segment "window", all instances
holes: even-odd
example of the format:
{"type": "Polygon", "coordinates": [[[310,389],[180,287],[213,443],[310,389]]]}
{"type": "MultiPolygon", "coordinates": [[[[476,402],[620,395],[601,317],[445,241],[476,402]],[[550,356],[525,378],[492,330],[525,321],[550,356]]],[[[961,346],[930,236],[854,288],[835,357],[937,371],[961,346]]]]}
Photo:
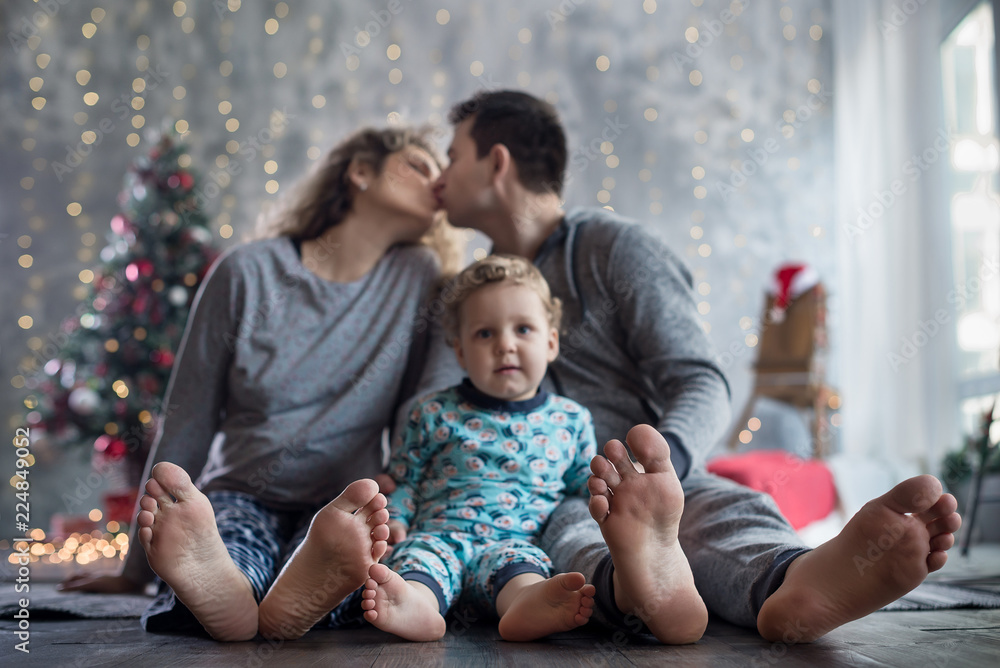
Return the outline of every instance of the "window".
{"type": "Polygon", "coordinates": [[[950,173],[950,206],[955,286],[949,296],[954,306],[958,351],[957,380],[964,432],[969,432],[980,414],[990,406],[1000,387],[1000,191],[1000,142],[997,135],[996,64],[992,3],[984,2],[975,7],[943,42],[941,49],[946,124],[951,134],[950,173]]]}

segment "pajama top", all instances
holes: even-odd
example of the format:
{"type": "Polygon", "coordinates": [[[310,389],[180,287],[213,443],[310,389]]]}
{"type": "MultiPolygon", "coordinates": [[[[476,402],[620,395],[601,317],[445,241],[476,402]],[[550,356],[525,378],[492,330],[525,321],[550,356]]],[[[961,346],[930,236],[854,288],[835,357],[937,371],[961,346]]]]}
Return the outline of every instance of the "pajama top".
{"type": "Polygon", "coordinates": [[[485,539],[519,538],[533,543],[543,524],[565,495],[583,495],[590,475],[590,462],[596,453],[596,444],[590,411],[570,399],[543,391],[531,399],[514,402],[499,400],[481,393],[466,379],[462,384],[416,401],[401,438],[395,445],[388,469],[399,486],[389,499],[390,517],[403,523],[412,531],[466,532],[485,539]]]}

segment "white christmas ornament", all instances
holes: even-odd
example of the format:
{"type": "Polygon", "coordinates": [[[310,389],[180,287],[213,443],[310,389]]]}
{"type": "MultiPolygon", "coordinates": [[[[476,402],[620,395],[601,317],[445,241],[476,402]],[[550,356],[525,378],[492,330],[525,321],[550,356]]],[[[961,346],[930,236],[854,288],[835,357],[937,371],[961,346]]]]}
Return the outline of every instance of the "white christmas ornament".
{"type": "Polygon", "coordinates": [[[76,389],[71,392],[68,398],[68,404],[71,410],[80,415],[92,415],[100,403],[100,399],[97,393],[88,387],[82,387],[76,389]]]}
{"type": "Polygon", "coordinates": [[[167,298],[170,303],[175,306],[180,307],[186,304],[188,297],[188,293],[186,288],[179,286],[174,286],[168,291],[167,298]]]}

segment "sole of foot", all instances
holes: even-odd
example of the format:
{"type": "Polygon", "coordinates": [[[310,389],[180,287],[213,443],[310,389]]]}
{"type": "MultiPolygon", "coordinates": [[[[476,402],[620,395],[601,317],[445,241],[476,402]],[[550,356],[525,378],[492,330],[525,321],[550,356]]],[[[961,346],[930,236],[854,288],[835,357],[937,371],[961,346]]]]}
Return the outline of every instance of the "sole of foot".
{"type": "Polygon", "coordinates": [[[433,593],[420,591],[382,563],[369,568],[369,577],[365,584],[362,603],[365,619],[378,628],[410,641],[423,642],[439,640],[446,633],[446,624],[433,593]]]}
{"type": "Polygon", "coordinates": [[[943,567],[961,521],[954,496],[942,493],[941,483],[932,476],[925,475],[907,479],[885,494],[867,503],[848,523],[838,536],[795,559],[789,566],[782,584],[765,602],[758,616],[757,629],[766,640],[785,643],[810,642],[846,623],[868,615],[917,587],[930,573],[943,567]]]}
{"type": "Polygon", "coordinates": [[[325,617],[347,596],[364,585],[370,566],[378,561],[386,551],[388,535],[386,501],[374,480],[362,479],[352,483],[337,497],[319,511],[313,518],[305,538],[285,565],[261,603],[259,611],[259,631],[265,638],[287,640],[299,638],[325,617]]]}
{"type": "Polygon", "coordinates": [[[140,502],[141,510],[137,518],[139,539],[153,571],[172,588],[176,596],[194,615],[214,639],[222,641],[240,641],[252,639],[257,634],[257,606],[249,581],[233,562],[219,534],[211,501],[195,487],[186,471],[174,464],[163,462],[154,466],[140,502]]]}
{"type": "Polygon", "coordinates": [[[568,631],[586,624],[593,613],[595,588],[587,583],[582,573],[562,573],[528,586],[521,590],[500,619],[498,630],[504,640],[516,642],[529,642],[555,633],[568,631]]]}
{"type": "Polygon", "coordinates": [[[644,471],[639,472],[620,441],[610,441],[605,445],[604,456],[594,457],[591,467],[593,474],[588,483],[591,494],[590,513],[599,524],[612,557],[614,568],[615,603],[621,612],[639,617],[658,640],[666,644],[685,644],[695,642],[703,635],[708,619],[707,610],[696,588],[690,566],[678,541],[678,528],[683,511],[684,493],[670,460],[669,446],[659,432],[647,425],[638,425],[629,431],[626,441],[644,471]]]}

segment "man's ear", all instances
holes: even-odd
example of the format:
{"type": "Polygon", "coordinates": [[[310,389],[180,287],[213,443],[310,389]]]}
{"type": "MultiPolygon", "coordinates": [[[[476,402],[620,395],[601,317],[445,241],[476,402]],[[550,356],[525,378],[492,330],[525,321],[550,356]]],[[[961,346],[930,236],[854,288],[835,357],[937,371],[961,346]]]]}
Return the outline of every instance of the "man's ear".
{"type": "Polygon", "coordinates": [[[494,181],[504,179],[513,165],[513,161],[507,146],[501,143],[497,143],[492,146],[488,154],[490,159],[492,172],[492,177],[494,181]]]}
{"type": "Polygon", "coordinates": [[[548,343],[547,361],[550,363],[554,361],[558,356],[559,352],[559,335],[558,331],[555,327],[551,327],[549,332],[548,343]]]}

